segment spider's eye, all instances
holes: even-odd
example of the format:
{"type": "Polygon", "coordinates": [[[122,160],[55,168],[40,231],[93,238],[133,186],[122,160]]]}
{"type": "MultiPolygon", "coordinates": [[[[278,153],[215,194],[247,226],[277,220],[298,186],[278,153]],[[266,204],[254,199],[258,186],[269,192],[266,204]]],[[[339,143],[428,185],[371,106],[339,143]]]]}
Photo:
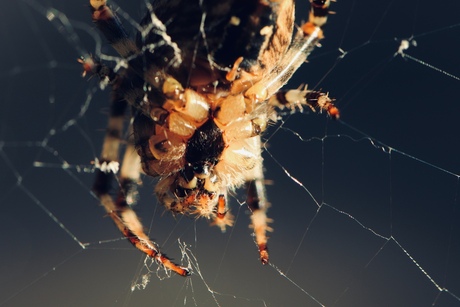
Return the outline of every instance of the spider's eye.
{"type": "Polygon", "coordinates": [[[198,178],[204,178],[208,176],[209,174],[209,165],[207,164],[198,164],[193,166],[193,170],[195,174],[198,178]]]}
{"type": "Polygon", "coordinates": [[[329,0],[313,0],[312,3],[313,5],[322,6],[329,0]]]}

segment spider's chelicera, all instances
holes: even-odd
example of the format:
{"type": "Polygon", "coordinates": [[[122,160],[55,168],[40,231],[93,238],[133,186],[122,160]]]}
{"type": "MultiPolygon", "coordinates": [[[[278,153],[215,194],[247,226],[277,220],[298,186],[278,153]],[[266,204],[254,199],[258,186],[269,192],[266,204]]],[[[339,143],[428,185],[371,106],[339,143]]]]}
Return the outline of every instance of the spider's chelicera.
{"type": "Polygon", "coordinates": [[[136,40],[131,40],[113,11],[107,5],[105,0],[90,0],[93,21],[120,56],[123,64],[114,69],[89,56],[80,59],[86,73],[98,76],[102,85],[112,85],[111,111],[101,156],[96,162],[97,172],[93,189],[109,215],[126,238],[139,249],[169,269],[183,276],[190,275],[190,269],[173,264],[145,234],[143,227],[132,207],[136,202],[141,169],[148,176],[159,177],[155,192],[161,204],[174,213],[207,217],[223,231],[234,222],[228,206],[226,193],[244,185],[247,191],[247,205],[251,212],[251,227],[253,228],[261,262],[265,265],[269,260],[266,231],[271,230],[266,213],[268,205],[265,194],[260,136],[270,122],[278,119],[277,110],[287,108],[293,110],[307,106],[314,110],[326,111],[334,119],[340,115],[327,94],[302,88],[285,91],[279,91],[322,38],[321,26],[326,22],[330,0],[311,0],[310,20],[294,32],[294,0],[207,0],[190,2],[175,0],[154,1],[147,5],[148,12],[138,25],[136,40]],[[115,200],[110,194],[112,178],[117,169],[124,125],[125,111],[130,106],[132,119],[120,175],[120,190],[115,200]]]}

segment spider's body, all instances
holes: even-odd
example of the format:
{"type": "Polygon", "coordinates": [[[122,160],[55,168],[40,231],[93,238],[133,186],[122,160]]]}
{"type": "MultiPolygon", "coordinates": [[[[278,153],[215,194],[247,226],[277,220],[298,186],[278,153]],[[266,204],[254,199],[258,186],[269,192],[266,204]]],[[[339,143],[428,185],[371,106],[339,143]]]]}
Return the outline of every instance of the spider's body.
{"type": "Polygon", "coordinates": [[[234,223],[227,204],[227,192],[245,184],[248,192],[247,204],[252,213],[252,222],[262,263],[268,263],[266,230],[270,230],[266,214],[267,204],[263,181],[260,135],[271,121],[277,121],[276,108],[309,106],[313,109],[325,110],[333,117],[338,117],[338,112],[326,94],[301,89],[284,92],[278,91],[303,62],[322,36],[319,26],[325,22],[329,1],[312,0],[312,11],[309,21],[294,35],[294,4],[292,0],[279,1],[251,0],[203,1],[199,4],[180,1],[153,1],[147,14],[141,22],[135,43],[128,38],[119,21],[103,0],[90,0],[93,20],[119,54],[126,60],[125,68],[117,73],[90,58],[82,60],[86,71],[95,74],[113,86],[111,115],[101,157],[104,164],[117,161],[125,109],[128,103],[133,109],[132,137],[126,151],[120,175],[121,190],[115,202],[109,195],[111,173],[105,168],[99,168],[94,189],[109,214],[123,233],[135,246],[181,275],[188,275],[188,270],[171,263],[146,236],[138,219],[131,207],[136,200],[136,188],[139,181],[139,163],[145,175],[160,176],[155,192],[161,204],[174,213],[202,216],[212,220],[223,231],[234,223]]]}

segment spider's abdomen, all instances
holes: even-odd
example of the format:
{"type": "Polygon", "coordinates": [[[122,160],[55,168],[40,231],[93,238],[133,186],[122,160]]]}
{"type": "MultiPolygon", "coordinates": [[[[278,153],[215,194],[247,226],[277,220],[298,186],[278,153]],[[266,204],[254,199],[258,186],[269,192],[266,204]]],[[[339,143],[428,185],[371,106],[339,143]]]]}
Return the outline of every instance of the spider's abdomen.
{"type": "Polygon", "coordinates": [[[238,67],[246,71],[260,71],[273,66],[279,59],[279,55],[284,54],[290,43],[293,31],[294,11],[294,5],[292,0],[281,1],[239,0],[203,0],[201,5],[197,3],[185,5],[183,1],[176,0],[172,1],[165,0],[152,2],[154,17],[149,12],[140,23],[149,30],[145,33],[138,33],[136,42],[140,51],[146,46],[155,46],[155,52],[145,54],[149,68],[164,69],[183,85],[194,84],[209,84],[216,80],[225,81],[225,70],[232,66],[238,58],[243,57],[243,61],[238,67]],[[166,29],[159,29],[160,25],[164,25],[166,29]],[[151,18],[158,18],[159,24],[151,18]]]}

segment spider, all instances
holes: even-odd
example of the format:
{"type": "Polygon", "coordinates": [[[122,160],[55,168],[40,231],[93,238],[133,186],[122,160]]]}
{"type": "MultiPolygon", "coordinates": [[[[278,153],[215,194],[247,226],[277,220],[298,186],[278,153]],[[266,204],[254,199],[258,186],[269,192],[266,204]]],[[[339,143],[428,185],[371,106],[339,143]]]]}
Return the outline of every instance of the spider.
{"type": "Polygon", "coordinates": [[[265,191],[261,152],[261,135],[269,123],[279,120],[278,110],[287,108],[293,111],[306,105],[313,110],[325,111],[333,118],[339,118],[339,112],[327,94],[302,88],[284,91],[280,90],[323,37],[321,27],[326,21],[331,0],[311,0],[310,20],[294,31],[294,0],[207,0],[197,1],[163,0],[146,3],[148,12],[138,25],[136,40],[131,40],[116,15],[107,4],[107,0],[89,0],[93,22],[121,57],[120,65],[113,69],[95,57],[85,56],[79,60],[85,73],[97,76],[101,85],[110,85],[112,89],[110,115],[100,158],[96,160],[96,176],[93,190],[109,215],[126,238],[137,248],[167,268],[183,276],[190,275],[190,269],[173,263],[148,237],[132,206],[137,202],[141,171],[147,175],[160,178],[154,190],[158,200],[166,209],[176,214],[192,215],[209,219],[223,231],[234,223],[227,201],[228,192],[244,185],[247,192],[247,205],[251,212],[251,222],[259,252],[260,261],[266,265],[269,261],[266,232],[271,230],[266,213],[268,206],[265,191]],[[119,176],[119,192],[115,198],[110,195],[112,178],[118,170],[119,152],[124,128],[125,110],[131,108],[128,138],[119,176]]]}

